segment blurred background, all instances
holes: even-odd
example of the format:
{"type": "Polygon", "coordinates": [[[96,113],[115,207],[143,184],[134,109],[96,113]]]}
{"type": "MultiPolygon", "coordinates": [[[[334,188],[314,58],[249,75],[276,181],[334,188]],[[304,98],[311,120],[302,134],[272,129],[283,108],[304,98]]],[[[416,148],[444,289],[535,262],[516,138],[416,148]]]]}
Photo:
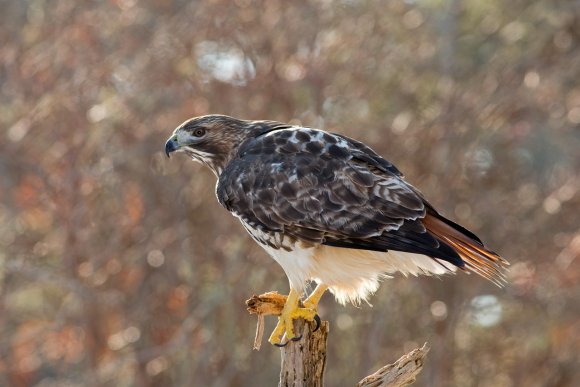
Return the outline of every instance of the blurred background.
{"type": "MultiPolygon", "coordinates": [[[[331,323],[326,381],[328,386],[349,386],[427,340],[433,348],[416,386],[580,386],[580,1],[555,0],[525,1],[452,0],[334,1],[173,0],[0,1],[0,386],[257,386],[277,384],[280,352],[265,343],[260,352],[252,351],[256,318],[247,314],[244,301],[254,293],[289,290],[285,274],[214,199],[215,178],[209,171],[179,155],[168,160],[161,151],[173,128],[189,117],[217,112],[247,119],[270,119],[327,129],[363,140],[395,164],[445,214],[479,234],[487,244],[511,261],[510,284],[502,290],[475,276],[396,278],[386,281],[369,305],[340,307],[326,294],[319,313],[331,323]]],[[[274,327],[275,318],[267,318],[267,331],[274,327]]]]}

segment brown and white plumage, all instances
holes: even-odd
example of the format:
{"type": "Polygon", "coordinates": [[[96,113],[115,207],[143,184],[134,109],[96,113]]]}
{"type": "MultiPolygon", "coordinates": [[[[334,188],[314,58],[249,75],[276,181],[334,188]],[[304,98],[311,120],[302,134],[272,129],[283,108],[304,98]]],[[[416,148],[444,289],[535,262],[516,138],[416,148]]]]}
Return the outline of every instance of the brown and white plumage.
{"type": "Polygon", "coordinates": [[[397,168],[360,142],[341,135],[320,130],[267,121],[247,121],[219,115],[192,118],[178,127],[166,145],[166,153],[181,150],[208,166],[218,177],[216,192],[220,204],[238,218],[249,233],[283,268],[289,279],[292,288],[301,290],[310,279],[328,285],[339,302],[358,302],[376,290],[381,279],[393,273],[438,275],[453,272],[457,268],[479,274],[499,285],[503,280],[502,269],[508,262],[485,247],[474,234],[439,214],[417,189],[405,181],[397,168]]]}

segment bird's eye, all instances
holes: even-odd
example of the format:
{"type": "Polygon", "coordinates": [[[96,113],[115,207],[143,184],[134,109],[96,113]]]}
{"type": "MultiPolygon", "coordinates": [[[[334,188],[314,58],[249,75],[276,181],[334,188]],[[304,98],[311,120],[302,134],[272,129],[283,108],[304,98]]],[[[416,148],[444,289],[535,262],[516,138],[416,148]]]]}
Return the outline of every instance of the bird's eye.
{"type": "Polygon", "coordinates": [[[193,135],[197,137],[201,137],[206,133],[205,129],[201,128],[198,128],[194,130],[193,135]]]}

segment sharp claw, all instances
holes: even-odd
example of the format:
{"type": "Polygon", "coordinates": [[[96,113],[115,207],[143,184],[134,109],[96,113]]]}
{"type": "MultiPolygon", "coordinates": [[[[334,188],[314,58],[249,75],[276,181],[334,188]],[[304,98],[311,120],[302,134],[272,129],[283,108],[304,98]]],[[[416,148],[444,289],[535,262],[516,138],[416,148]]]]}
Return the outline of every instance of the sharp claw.
{"type": "Polygon", "coordinates": [[[315,323],[316,321],[316,326],[314,330],[312,331],[315,332],[320,328],[321,324],[321,320],[319,316],[317,315],[319,314],[315,314],[314,319],[315,323]]]}
{"type": "Polygon", "coordinates": [[[295,337],[289,340],[296,342],[302,339],[303,335],[299,335],[301,336],[295,337]]]}
{"type": "Polygon", "coordinates": [[[274,346],[281,348],[286,347],[288,345],[289,341],[286,341],[288,342],[281,344],[283,343],[274,343],[274,346]]]}

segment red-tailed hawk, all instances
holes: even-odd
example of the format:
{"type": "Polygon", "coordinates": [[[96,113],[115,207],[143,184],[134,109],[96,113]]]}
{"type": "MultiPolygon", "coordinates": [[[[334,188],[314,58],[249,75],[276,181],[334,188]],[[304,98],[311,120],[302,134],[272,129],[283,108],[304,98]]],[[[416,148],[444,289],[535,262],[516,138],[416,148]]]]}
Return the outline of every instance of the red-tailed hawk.
{"type": "Polygon", "coordinates": [[[335,133],[270,121],[247,121],[221,115],[209,115],[190,119],[179,126],[166,143],[165,152],[181,151],[210,168],[218,178],[216,192],[220,204],[238,218],[249,233],[283,268],[290,282],[290,292],[277,326],[268,341],[279,345],[285,333],[287,339],[294,339],[293,320],[300,317],[311,320],[315,318],[318,301],[327,288],[340,303],[365,301],[378,288],[380,280],[393,273],[437,275],[454,272],[456,268],[481,275],[499,285],[505,280],[501,270],[508,264],[505,260],[485,247],[476,235],[439,214],[417,189],[405,181],[398,169],[363,143],[335,133]],[[309,281],[315,281],[317,286],[313,293],[300,304],[300,299],[309,281]]]}

